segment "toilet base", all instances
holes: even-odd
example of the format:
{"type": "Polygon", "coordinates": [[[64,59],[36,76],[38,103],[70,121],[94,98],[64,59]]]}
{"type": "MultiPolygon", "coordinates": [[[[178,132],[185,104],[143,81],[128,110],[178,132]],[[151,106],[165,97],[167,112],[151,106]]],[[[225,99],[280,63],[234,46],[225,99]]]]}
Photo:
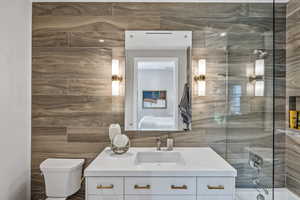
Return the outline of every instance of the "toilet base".
{"type": "Polygon", "coordinates": [[[50,197],[46,198],[46,200],[66,200],[68,198],[57,198],[50,197]]]}

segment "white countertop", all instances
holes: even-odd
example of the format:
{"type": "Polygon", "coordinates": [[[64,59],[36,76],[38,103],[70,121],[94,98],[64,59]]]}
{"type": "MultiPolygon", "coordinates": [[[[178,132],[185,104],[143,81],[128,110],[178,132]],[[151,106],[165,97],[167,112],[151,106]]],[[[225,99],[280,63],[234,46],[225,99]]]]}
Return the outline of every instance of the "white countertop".
{"type": "Polygon", "coordinates": [[[184,165],[135,165],[135,159],[137,152],[150,152],[148,151],[154,152],[157,150],[154,148],[132,148],[126,153],[122,155],[117,155],[112,152],[109,147],[102,151],[91,164],[85,169],[84,173],[85,177],[96,176],[229,176],[234,177],[237,175],[237,171],[220,156],[214,151],[210,148],[174,148],[174,152],[180,152],[184,159],[185,163],[184,165]]]}

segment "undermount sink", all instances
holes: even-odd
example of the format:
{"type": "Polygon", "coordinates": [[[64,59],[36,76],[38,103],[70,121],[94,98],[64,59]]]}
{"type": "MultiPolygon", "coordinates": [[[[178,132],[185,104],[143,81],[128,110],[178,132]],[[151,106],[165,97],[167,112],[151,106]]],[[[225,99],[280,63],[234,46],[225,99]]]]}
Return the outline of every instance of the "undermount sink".
{"type": "Polygon", "coordinates": [[[164,151],[161,151],[157,152],[137,152],[135,160],[135,164],[137,165],[148,164],[162,165],[167,164],[180,165],[184,165],[184,160],[180,152],[172,152],[164,151]]]}

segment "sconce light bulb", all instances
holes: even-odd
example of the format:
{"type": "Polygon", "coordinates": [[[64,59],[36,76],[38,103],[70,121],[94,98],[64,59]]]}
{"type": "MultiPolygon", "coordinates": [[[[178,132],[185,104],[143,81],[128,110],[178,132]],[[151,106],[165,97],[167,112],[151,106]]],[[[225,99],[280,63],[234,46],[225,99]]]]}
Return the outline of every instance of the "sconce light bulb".
{"type": "Polygon", "coordinates": [[[204,81],[198,81],[197,84],[198,89],[197,87],[198,92],[197,90],[198,93],[198,96],[205,96],[206,88],[206,82],[204,81]]]}
{"type": "Polygon", "coordinates": [[[120,84],[119,86],[119,81],[112,81],[112,96],[119,96],[119,90],[120,84]]]}
{"type": "Polygon", "coordinates": [[[197,90],[198,96],[205,96],[206,88],[206,83],[205,79],[206,71],[206,60],[204,59],[199,59],[198,62],[198,71],[197,76],[194,77],[194,78],[197,83],[197,90]]]}
{"type": "Polygon", "coordinates": [[[198,62],[198,75],[205,75],[206,73],[206,60],[204,59],[199,59],[198,62]]]}
{"type": "Polygon", "coordinates": [[[112,62],[112,75],[119,75],[119,60],[115,59],[113,59],[112,62]]]}
{"type": "Polygon", "coordinates": [[[112,96],[118,96],[120,91],[119,92],[120,88],[119,88],[120,86],[120,82],[122,79],[121,75],[120,77],[119,61],[120,60],[114,59],[112,61],[112,96]]]}
{"type": "Polygon", "coordinates": [[[264,96],[264,81],[256,81],[255,84],[255,96],[264,96]]]}

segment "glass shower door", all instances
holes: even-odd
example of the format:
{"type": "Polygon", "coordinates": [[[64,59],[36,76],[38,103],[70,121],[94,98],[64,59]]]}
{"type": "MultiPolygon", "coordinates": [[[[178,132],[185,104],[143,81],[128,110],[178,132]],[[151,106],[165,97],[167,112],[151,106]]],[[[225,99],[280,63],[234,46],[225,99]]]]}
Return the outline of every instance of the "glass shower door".
{"type": "Polygon", "coordinates": [[[228,33],[228,40],[229,45],[228,50],[228,91],[227,95],[228,107],[226,121],[226,126],[228,161],[238,170],[237,185],[238,188],[252,188],[257,190],[254,195],[261,195],[268,199],[272,197],[273,177],[273,129],[272,125],[273,121],[273,106],[272,93],[273,89],[272,80],[272,73],[268,72],[272,67],[272,58],[272,49],[267,49],[265,45],[266,38],[265,34],[254,34],[254,36],[244,33],[228,33]],[[260,40],[253,45],[239,45],[237,38],[241,38],[245,39],[250,37],[252,40],[260,40]]]}
{"type": "Polygon", "coordinates": [[[263,20],[255,17],[250,14],[248,26],[241,27],[239,23],[231,25],[227,34],[227,69],[226,84],[227,88],[226,95],[227,107],[226,124],[226,147],[227,151],[226,160],[237,169],[238,173],[236,181],[236,185],[238,189],[237,196],[238,200],[263,199],[273,199],[274,170],[273,155],[274,136],[273,135],[273,99],[273,79],[274,81],[273,72],[274,68],[273,57],[273,6],[271,2],[267,4],[250,4],[250,11],[258,17],[258,13],[263,10],[266,14],[263,20]]]}

